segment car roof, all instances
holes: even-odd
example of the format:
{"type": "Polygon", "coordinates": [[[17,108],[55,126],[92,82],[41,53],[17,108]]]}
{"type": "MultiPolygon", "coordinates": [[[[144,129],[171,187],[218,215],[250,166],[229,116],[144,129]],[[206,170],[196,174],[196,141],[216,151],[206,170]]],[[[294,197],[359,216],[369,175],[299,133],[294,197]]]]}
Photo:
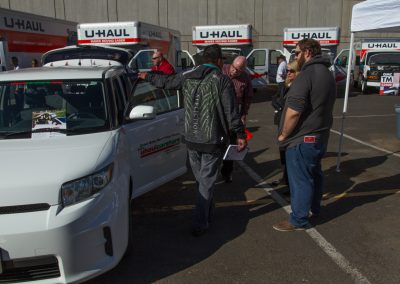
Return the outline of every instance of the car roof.
{"type": "Polygon", "coordinates": [[[113,68],[107,67],[97,67],[93,66],[89,67],[71,67],[65,66],[63,67],[46,67],[28,68],[10,71],[0,72],[0,81],[19,81],[42,80],[57,80],[80,79],[101,79],[104,72],[110,69],[116,69],[114,66],[113,68]]]}

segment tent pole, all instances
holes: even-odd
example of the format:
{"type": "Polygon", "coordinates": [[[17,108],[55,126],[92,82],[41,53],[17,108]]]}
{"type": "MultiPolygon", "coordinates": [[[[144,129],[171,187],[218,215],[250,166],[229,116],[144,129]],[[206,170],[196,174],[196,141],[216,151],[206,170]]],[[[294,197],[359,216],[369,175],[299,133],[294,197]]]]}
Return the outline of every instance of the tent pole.
{"type": "Polygon", "coordinates": [[[337,172],[340,172],[340,161],[342,152],[342,148],[344,131],[344,122],[346,117],[348,100],[349,90],[350,86],[350,82],[351,70],[353,66],[352,61],[353,63],[354,43],[354,32],[351,33],[350,41],[349,56],[347,65],[347,71],[346,84],[344,100],[342,117],[340,134],[339,147],[337,158],[337,162],[336,169],[337,172]]]}

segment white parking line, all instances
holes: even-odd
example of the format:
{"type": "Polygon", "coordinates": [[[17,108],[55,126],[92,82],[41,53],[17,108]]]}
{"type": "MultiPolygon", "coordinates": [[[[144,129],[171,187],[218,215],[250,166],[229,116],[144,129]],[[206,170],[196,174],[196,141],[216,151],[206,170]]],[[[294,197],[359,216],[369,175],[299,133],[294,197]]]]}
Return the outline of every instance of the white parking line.
{"type": "MultiPolygon", "coordinates": [[[[370,283],[368,279],[359,272],[357,268],[353,267],[350,263],[341,253],[336,250],[334,246],[327,241],[315,228],[310,228],[305,231],[318,245],[339,267],[352,277],[355,283],[361,283],[365,284],[370,283]]],[[[290,206],[285,199],[272,188],[255,172],[245,163],[243,161],[239,161],[239,164],[244,171],[256,182],[258,183],[258,187],[260,187],[276,201],[287,213],[291,212],[290,206]]]]}
{"type": "MultiPolygon", "coordinates": [[[[360,140],[348,135],[344,134],[343,135],[343,136],[349,139],[359,143],[361,144],[369,147],[386,153],[400,158],[400,154],[396,153],[380,147],[370,144],[360,140]]],[[[335,134],[340,135],[340,132],[332,129],[330,131],[335,134]]]]}
{"type": "MultiPolygon", "coordinates": [[[[397,115],[395,114],[383,114],[381,115],[350,115],[345,117],[348,118],[361,118],[378,117],[392,117],[397,115]]],[[[342,118],[342,116],[334,116],[333,118],[337,119],[342,118]]]]}

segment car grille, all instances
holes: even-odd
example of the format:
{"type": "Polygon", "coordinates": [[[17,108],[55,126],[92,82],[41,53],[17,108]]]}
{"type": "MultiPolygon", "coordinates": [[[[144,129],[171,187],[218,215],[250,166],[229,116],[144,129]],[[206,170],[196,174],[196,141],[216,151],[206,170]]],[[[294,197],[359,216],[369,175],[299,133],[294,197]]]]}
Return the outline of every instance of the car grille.
{"type": "Polygon", "coordinates": [[[16,259],[4,261],[2,262],[3,268],[3,272],[0,276],[0,283],[3,283],[33,281],[59,277],[60,274],[57,257],[53,256],[39,256],[41,257],[36,257],[16,259]]]}
{"type": "Polygon", "coordinates": [[[16,205],[17,206],[6,206],[0,207],[0,215],[3,214],[10,214],[23,213],[41,211],[45,211],[49,209],[50,207],[50,205],[45,203],[40,203],[38,204],[16,205]]]}

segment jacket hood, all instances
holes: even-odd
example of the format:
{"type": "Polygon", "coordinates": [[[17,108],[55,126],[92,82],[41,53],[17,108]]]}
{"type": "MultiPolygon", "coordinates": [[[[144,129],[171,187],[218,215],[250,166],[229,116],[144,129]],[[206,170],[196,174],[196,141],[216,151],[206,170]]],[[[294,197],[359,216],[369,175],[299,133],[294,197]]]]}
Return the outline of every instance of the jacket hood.
{"type": "Polygon", "coordinates": [[[219,73],[221,73],[221,71],[218,67],[218,69],[206,66],[207,65],[200,65],[196,67],[196,68],[185,73],[185,77],[188,79],[201,79],[205,77],[208,74],[216,70],[219,73]]]}
{"type": "Polygon", "coordinates": [[[304,64],[301,70],[304,70],[309,66],[316,64],[320,64],[324,65],[328,68],[332,65],[329,58],[321,56],[322,55],[317,55],[304,64]]]}

